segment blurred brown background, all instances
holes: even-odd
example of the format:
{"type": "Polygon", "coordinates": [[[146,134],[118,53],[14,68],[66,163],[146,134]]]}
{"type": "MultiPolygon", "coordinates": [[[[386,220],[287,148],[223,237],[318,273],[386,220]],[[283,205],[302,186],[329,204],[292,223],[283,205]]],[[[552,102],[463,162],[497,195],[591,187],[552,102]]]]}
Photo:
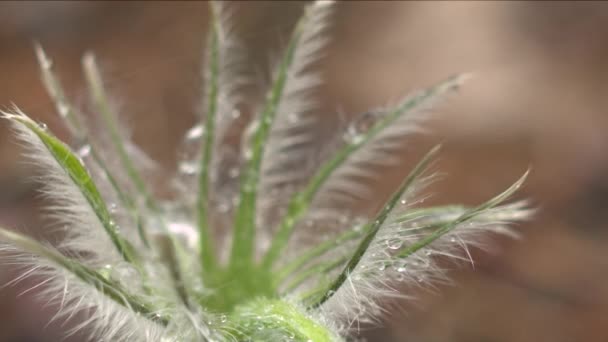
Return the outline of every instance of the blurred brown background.
{"type": "MultiPolygon", "coordinates": [[[[381,104],[458,72],[471,71],[475,76],[459,95],[441,107],[432,124],[433,134],[412,141],[410,160],[414,160],[434,142],[443,141],[445,147],[438,168],[450,176],[433,187],[433,202],[478,203],[505,188],[530,166],[533,175],[520,196],[531,198],[540,210],[533,221],[520,227],[525,238],[518,242],[499,240],[491,254],[478,253],[475,270],[467,267],[453,273],[456,284],[437,293],[421,293],[419,301],[385,318],[386,328],[371,328],[363,334],[371,341],[475,341],[492,342],[525,341],[608,341],[608,154],[608,2],[345,2],[338,5],[332,30],[333,39],[319,67],[327,81],[319,91],[326,112],[356,113],[381,104]]],[[[79,58],[85,50],[95,50],[102,64],[111,90],[132,127],[134,139],[165,168],[174,168],[176,146],[182,133],[195,121],[195,103],[199,90],[199,62],[207,19],[205,2],[0,2],[0,107],[15,104],[65,138],[65,134],[40,83],[31,42],[38,39],[53,58],[72,99],[78,104],[86,102],[79,58]]],[[[238,4],[238,30],[249,47],[256,66],[262,69],[277,55],[301,9],[303,2],[250,2],[238,4]]],[[[35,185],[26,180],[30,170],[19,165],[19,150],[12,140],[5,124],[0,122],[0,224],[39,234],[35,185]]],[[[50,309],[43,309],[27,295],[16,297],[28,284],[0,290],[0,341],[61,341],[61,324],[44,328],[50,309]]],[[[0,269],[0,284],[11,278],[10,269],[0,269]]]]}

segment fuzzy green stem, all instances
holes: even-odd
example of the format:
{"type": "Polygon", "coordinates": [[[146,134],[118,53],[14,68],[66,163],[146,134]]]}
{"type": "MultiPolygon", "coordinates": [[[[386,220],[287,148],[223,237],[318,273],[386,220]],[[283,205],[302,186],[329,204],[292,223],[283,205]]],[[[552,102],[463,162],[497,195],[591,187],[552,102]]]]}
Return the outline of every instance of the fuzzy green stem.
{"type": "Polygon", "coordinates": [[[238,332],[238,340],[254,342],[283,341],[289,340],[290,341],[305,342],[309,341],[320,342],[331,342],[338,341],[338,337],[336,336],[324,326],[306,315],[304,311],[287,302],[282,300],[257,299],[236,308],[232,316],[235,323],[234,330],[238,332]]]}

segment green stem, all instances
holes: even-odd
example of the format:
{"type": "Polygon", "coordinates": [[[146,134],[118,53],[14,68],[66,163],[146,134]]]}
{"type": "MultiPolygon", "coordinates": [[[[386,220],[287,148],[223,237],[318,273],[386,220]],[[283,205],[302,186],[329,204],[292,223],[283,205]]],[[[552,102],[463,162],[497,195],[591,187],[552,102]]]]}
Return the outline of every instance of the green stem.
{"type": "Polygon", "coordinates": [[[315,321],[306,315],[304,311],[283,300],[257,299],[236,308],[232,316],[235,323],[234,330],[238,333],[237,340],[256,342],[281,341],[293,341],[304,342],[308,341],[321,342],[334,342],[340,339],[323,325],[315,321]]]}

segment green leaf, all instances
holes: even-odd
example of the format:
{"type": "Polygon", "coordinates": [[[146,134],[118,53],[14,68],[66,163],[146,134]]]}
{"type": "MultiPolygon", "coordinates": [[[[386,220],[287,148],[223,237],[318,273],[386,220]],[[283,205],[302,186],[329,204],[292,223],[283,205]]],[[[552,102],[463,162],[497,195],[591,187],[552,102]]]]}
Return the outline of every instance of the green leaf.
{"type": "Polygon", "coordinates": [[[176,290],[184,302],[187,303],[187,290],[185,287],[182,275],[183,271],[179,256],[186,254],[182,246],[168,229],[167,225],[159,207],[148,190],[143,180],[128,154],[122,137],[119,131],[115,114],[112,110],[106,94],[100,72],[97,66],[94,55],[89,53],[84,56],[82,62],[85,75],[94,104],[104,120],[105,128],[109,131],[112,142],[121,162],[129,177],[134,184],[140,194],[144,197],[146,205],[155,219],[159,222],[163,230],[170,239],[172,243],[171,253],[170,258],[164,260],[171,272],[176,290]]]}
{"type": "Polygon", "coordinates": [[[449,91],[458,87],[462,82],[462,75],[451,78],[409,99],[386,115],[358,138],[350,142],[337,152],[334,157],[321,166],[317,172],[302,191],[295,194],[289,202],[287,212],[281,222],[279,230],[274,237],[270,248],[264,257],[263,266],[270,269],[284,248],[285,248],[294,228],[310,205],[314,197],[333,173],[348,160],[348,158],[378,136],[387,128],[399,119],[412,112],[421,106],[449,91]]]}
{"type": "Polygon", "coordinates": [[[55,264],[94,288],[100,293],[117,303],[159,324],[167,326],[169,322],[169,318],[163,315],[159,315],[150,303],[146,303],[140,298],[130,293],[123,287],[119,284],[108,279],[96,271],[85,266],[77,261],[67,258],[55,250],[48,247],[28,237],[0,227],[0,239],[15,246],[24,251],[45,259],[55,264]]]}
{"type": "Polygon", "coordinates": [[[22,113],[16,114],[2,113],[6,118],[22,125],[31,131],[38,137],[61,168],[68,174],[70,178],[85,198],[118,251],[127,262],[136,263],[136,257],[135,252],[130,244],[120,236],[118,232],[106,205],[90,175],[78,158],[72,153],[68,147],[55,137],[48,133],[35,122],[22,113]]]}
{"type": "Polygon", "coordinates": [[[52,62],[48,57],[40,44],[36,43],[34,47],[40,68],[42,81],[48,93],[52,100],[59,115],[63,120],[70,133],[79,141],[84,140],[85,136],[84,128],[80,121],[76,112],[69,102],[62,86],[58,79],[52,71],[52,62]]]}
{"type": "Polygon", "coordinates": [[[207,80],[205,88],[207,92],[207,107],[205,119],[205,133],[201,142],[202,157],[200,164],[199,185],[197,203],[197,207],[201,264],[203,268],[203,274],[210,271],[215,265],[215,255],[214,248],[209,230],[208,213],[210,177],[209,170],[211,165],[215,135],[216,118],[218,109],[219,94],[220,50],[220,26],[220,20],[219,5],[213,1],[209,2],[211,18],[210,38],[207,68],[206,72],[207,80]]]}
{"type": "Polygon", "coordinates": [[[147,206],[157,213],[159,209],[154,201],[137,169],[128,154],[118,127],[116,120],[116,116],[112,109],[104,88],[102,79],[93,54],[89,53],[83,57],[82,63],[85,75],[92,98],[95,106],[102,118],[111,138],[111,141],[128,176],[145,199],[147,206]]]}
{"type": "Polygon", "coordinates": [[[315,304],[311,304],[314,309],[319,306],[329,299],[344,283],[347,279],[349,275],[356,267],[374,239],[380,228],[388,217],[405,192],[413,185],[420,175],[424,172],[439,150],[440,146],[437,146],[430,151],[424,157],[404,180],[398,189],[391,197],[387,203],[373,221],[369,225],[369,229],[367,234],[356,249],[352,256],[343,270],[315,304]]]}
{"type": "Polygon", "coordinates": [[[252,263],[255,234],[255,229],[257,194],[261,164],[265,146],[280,103],[287,85],[288,76],[294,61],[295,54],[301,41],[302,36],[314,14],[314,10],[320,5],[315,2],[307,8],[304,15],[297,23],[284,55],[277,69],[273,84],[267,98],[256,128],[253,134],[250,157],[245,167],[240,186],[240,199],[236,214],[235,225],[231,257],[231,266],[238,268],[245,268],[252,263]]]}
{"type": "Polygon", "coordinates": [[[471,220],[485,213],[490,209],[493,208],[502,203],[514,194],[522,185],[525,181],[530,171],[526,171],[516,182],[503,192],[481,205],[466,211],[456,219],[441,226],[431,234],[400,252],[398,256],[400,258],[405,258],[422,249],[461,224],[471,220]]]}
{"type": "Polygon", "coordinates": [[[92,157],[108,180],[111,186],[116,193],[120,201],[127,209],[136,222],[139,236],[145,246],[149,247],[149,240],[143,224],[142,219],[136,207],[133,199],[125,192],[121,188],[116,179],[103,160],[101,156],[97,151],[97,147],[91,142],[81,121],[81,115],[74,108],[69,101],[59,80],[52,70],[52,62],[47,56],[41,45],[36,42],[35,49],[40,67],[42,80],[47,92],[54,103],[57,111],[59,115],[63,120],[70,133],[79,145],[84,147],[88,146],[92,157]]]}

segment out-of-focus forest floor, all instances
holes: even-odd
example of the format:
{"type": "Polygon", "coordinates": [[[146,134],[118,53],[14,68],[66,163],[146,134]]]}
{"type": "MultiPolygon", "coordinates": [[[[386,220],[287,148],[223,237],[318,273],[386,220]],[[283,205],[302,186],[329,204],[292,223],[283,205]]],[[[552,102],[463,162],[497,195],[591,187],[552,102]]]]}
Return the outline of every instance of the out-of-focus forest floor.
{"type": "MultiPolygon", "coordinates": [[[[521,241],[497,240],[488,253],[474,251],[477,264],[453,271],[454,285],[439,288],[437,293],[421,293],[417,302],[405,304],[385,318],[386,328],[365,331],[370,341],[456,342],[461,341],[507,342],[512,341],[608,341],[608,158],[608,2],[351,2],[339,4],[332,30],[333,38],[319,67],[326,81],[318,93],[330,121],[335,112],[357,113],[389,101],[458,72],[472,72],[474,77],[457,96],[439,107],[430,126],[433,133],[413,140],[404,159],[413,161],[437,141],[445,144],[438,167],[448,177],[433,186],[431,202],[476,204],[504,189],[530,166],[533,174],[518,198],[529,198],[539,210],[533,221],[520,225],[521,241]]],[[[111,90],[131,124],[135,141],[166,168],[174,167],[175,150],[181,135],[195,120],[195,103],[200,90],[198,68],[207,20],[205,2],[1,2],[0,7],[0,107],[15,104],[65,138],[65,133],[40,82],[31,42],[36,38],[53,58],[75,103],[86,102],[79,58],[86,49],[95,51],[105,70],[111,90]]],[[[12,140],[5,123],[0,123],[0,224],[42,235],[34,184],[25,181],[31,170],[18,164],[20,150],[12,140]]],[[[256,65],[262,69],[277,55],[301,9],[302,2],[249,2],[238,4],[237,25],[256,65]]],[[[42,309],[28,294],[15,298],[28,284],[0,291],[0,341],[58,341],[62,327],[58,323],[42,330],[52,309],[42,309]]],[[[10,279],[11,270],[1,269],[0,282],[10,279]]],[[[387,192],[397,179],[397,172],[385,182],[387,192]]]]}

